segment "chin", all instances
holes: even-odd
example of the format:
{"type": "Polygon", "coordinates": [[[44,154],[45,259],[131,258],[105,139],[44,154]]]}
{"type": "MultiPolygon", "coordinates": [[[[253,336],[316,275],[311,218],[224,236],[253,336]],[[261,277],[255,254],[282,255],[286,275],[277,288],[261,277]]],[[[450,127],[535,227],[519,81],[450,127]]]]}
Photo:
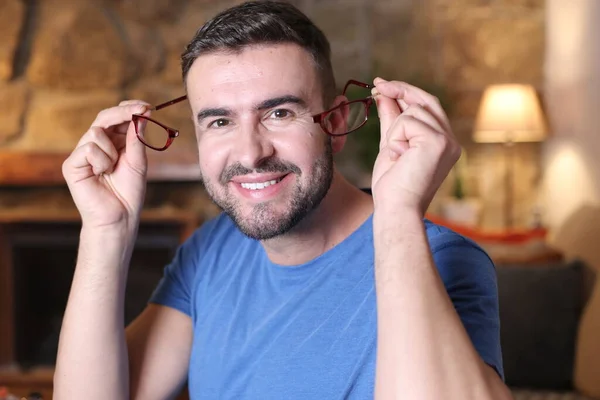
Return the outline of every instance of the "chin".
{"type": "Polygon", "coordinates": [[[239,210],[230,210],[227,212],[241,231],[248,237],[258,240],[267,240],[285,234],[297,224],[297,219],[292,215],[286,215],[286,213],[278,210],[274,210],[269,206],[265,204],[259,204],[242,212],[239,210]]]}

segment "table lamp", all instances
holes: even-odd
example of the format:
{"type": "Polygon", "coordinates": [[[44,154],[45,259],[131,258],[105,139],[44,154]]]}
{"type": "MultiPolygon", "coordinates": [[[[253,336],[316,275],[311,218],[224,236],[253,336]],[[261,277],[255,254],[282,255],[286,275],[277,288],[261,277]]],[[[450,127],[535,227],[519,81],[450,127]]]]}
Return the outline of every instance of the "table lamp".
{"type": "Polygon", "coordinates": [[[485,90],[479,108],[473,134],[473,140],[478,143],[505,143],[506,166],[505,177],[505,208],[504,213],[506,229],[512,229],[513,225],[512,215],[513,199],[513,150],[515,142],[539,142],[545,139],[547,132],[546,126],[538,97],[535,90],[531,85],[519,84],[500,84],[488,86],[485,90]]]}

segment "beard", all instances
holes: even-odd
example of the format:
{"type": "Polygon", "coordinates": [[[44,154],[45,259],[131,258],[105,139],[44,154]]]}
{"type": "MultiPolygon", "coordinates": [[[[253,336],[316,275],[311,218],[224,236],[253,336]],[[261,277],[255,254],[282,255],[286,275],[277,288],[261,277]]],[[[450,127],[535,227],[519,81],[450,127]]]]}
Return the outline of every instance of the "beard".
{"type": "Polygon", "coordinates": [[[250,238],[258,240],[267,240],[287,233],[301,221],[320,204],[330,188],[333,178],[333,157],[331,141],[327,140],[325,152],[315,160],[312,166],[312,180],[303,185],[301,180],[302,172],[295,164],[289,163],[276,158],[267,159],[258,167],[253,170],[247,168],[238,163],[229,166],[222,173],[219,180],[219,184],[224,190],[218,191],[214,183],[205,178],[202,179],[206,190],[213,202],[227,214],[229,215],[240,231],[250,238]],[[252,172],[261,173],[278,173],[287,174],[292,173],[296,175],[296,183],[282,212],[277,212],[277,205],[270,201],[255,204],[249,216],[243,216],[241,202],[229,193],[228,182],[235,176],[241,176],[252,172]]]}

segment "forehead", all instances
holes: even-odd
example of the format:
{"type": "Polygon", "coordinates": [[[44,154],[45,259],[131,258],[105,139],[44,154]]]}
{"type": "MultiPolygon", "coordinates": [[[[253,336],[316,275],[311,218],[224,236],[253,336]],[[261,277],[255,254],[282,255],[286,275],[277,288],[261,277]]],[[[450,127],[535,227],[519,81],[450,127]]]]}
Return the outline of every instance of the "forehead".
{"type": "Polygon", "coordinates": [[[316,72],[315,64],[310,54],[299,46],[292,44],[249,46],[238,52],[216,52],[198,57],[189,70],[186,83],[189,101],[194,109],[208,105],[214,106],[243,107],[277,96],[293,94],[310,101],[320,99],[321,92],[316,72]]]}

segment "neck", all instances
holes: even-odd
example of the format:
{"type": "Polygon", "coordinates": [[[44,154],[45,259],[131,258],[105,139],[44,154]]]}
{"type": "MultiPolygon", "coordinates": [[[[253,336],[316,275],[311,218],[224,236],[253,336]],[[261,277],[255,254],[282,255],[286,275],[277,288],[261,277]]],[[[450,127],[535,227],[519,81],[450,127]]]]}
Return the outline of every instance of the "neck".
{"type": "Polygon", "coordinates": [[[264,248],[272,262],[282,265],[297,265],[310,261],[329,250],[344,240],[362,224],[373,211],[372,197],[350,183],[336,170],[331,186],[327,194],[318,207],[308,215],[288,233],[262,242],[264,248]]]}

